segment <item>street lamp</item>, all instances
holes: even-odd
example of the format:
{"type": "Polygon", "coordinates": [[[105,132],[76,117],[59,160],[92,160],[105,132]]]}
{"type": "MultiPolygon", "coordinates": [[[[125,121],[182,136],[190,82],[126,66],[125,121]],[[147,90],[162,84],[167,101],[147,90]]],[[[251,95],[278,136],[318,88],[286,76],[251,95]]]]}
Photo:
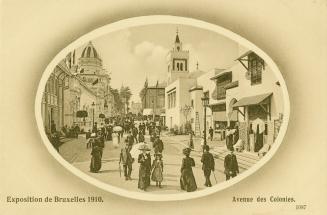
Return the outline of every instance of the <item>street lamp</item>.
{"type": "MultiPolygon", "coordinates": [[[[204,92],[202,99],[201,97],[203,108],[204,106],[204,135],[203,133],[204,137],[204,145],[205,147],[207,143],[206,138],[206,107],[208,106],[209,102],[209,98],[207,94],[205,93],[204,92]]],[[[204,150],[204,147],[203,148],[204,150]]]]}
{"type": "Polygon", "coordinates": [[[92,125],[92,130],[94,127],[94,109],[95,103],[94,102],[90,105],[92,105],[93,114],[92,125]]]}
{"type": "Polygon", "coordinates": [[[152,108],[153,116],[153,123],[155,120],[155,107],[154,100],[152,100],[153,110],[152,108]]]}

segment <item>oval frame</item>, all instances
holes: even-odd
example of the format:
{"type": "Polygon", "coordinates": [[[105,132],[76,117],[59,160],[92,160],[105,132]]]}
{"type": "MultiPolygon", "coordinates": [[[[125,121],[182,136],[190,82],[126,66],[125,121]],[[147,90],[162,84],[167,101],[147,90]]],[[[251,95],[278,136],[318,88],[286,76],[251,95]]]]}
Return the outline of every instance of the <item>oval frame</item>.
{"type": "Polygon", "coordinates": [[[263,51],[251,42],[236,34],[220,26],[203,21],[191,18],[166,15],[151,15],[124,19],[98,28],[82,36],[67,46],[59,52],[47,66],[40,80],[36,95],[35,106],[35,115],[39,131],[42,139],[47,149],[54,158],[63,166],[75,175],[87,182],[95,186],[104,190],[124,197],[141,200],[152,201],[171,201],[192,199],[205,196],[225,189],[237,183],[251,175],[269,161],[276,152],[285,136],[288,125],[290,113],[290,103],[288,91],[282,75],[274,61],[263,51]],[[203,190],[190,193],[166,194],[155,194],[130,191],[114,186],[108,184],[98,180],[88,175],[75,167],[58,154],[48,139],[44,129],[41,111],[42,94],[49,77],[56,65],[72,50],[79,47],[92,39],[98,38],[106,34],[132,27],[143,26],[153,24],[172,24],[185,25],[204,29],[224,36],[240,44],[245,47],[254,51],[266,61],[280,83],[283,94],[283,101],[284,119],[277,137],[269,152],[250,168],[236,177],[203,190]]]}

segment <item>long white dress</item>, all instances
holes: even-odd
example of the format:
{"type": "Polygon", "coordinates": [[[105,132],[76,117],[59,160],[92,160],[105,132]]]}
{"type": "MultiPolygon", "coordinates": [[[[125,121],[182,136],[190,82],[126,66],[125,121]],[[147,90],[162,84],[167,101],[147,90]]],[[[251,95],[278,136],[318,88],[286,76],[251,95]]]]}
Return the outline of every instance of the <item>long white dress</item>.
{"type": "Polygon", "coordinates": [[[113,133],[112,136],[113,145],[115,148],[119,147],[118,133],[113,133]]]}

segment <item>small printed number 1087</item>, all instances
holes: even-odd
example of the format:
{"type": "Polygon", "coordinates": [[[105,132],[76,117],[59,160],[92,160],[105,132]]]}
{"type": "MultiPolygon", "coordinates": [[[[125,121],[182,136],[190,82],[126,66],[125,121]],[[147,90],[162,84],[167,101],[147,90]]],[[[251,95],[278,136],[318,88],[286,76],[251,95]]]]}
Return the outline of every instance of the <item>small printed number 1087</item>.
{"type": "Polygon", "coordinates": [[[299,210],[305,210],[307,205],[296,205],[296,209],[299,210]]]}

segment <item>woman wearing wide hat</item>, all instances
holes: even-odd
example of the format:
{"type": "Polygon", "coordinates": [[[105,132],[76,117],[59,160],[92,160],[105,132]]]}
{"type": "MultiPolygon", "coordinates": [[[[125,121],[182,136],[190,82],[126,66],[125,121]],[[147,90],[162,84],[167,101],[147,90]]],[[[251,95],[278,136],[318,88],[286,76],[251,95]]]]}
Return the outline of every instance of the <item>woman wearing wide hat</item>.
{"type": "Polygon", "coordinates": [[[151,165],[151,155],[148,153],[146,152],[150,151],[149,147],[145,144],[141,144],[143,145],[140,145],[139,149],[142,153],[138,155],[138,163],[140,163],[139,173],[138,188],[144,190],[145,192],[146,188],[150,185],[151,165]]]}
{"type": "Polygon", "coordinates": [[[196,190],[197,188],[196,182],[193,174],[192,167],[196,166],[195,165],[195,162],[193,158],[190,157],[191,148],[184,148],[183,151],[183,153],[185,156],[182,161],[181,172],[180,183],[181,189],[186,191],[188,192],[192,192],[196,190]]]}

